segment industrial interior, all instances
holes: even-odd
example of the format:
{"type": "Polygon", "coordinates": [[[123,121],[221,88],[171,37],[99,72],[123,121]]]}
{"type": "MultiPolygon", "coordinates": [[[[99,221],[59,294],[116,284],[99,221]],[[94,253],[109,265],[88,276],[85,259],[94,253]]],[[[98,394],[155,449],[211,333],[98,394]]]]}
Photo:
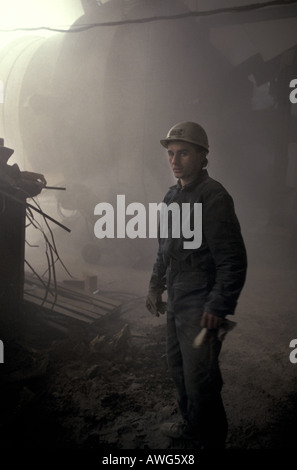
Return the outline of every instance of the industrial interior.
{"type": "Polygon", "coordinates": [[[159,140],[176,121],[196,121],[207,129],[210,145],[208,172],[215,179],[221,181],[233,197],[248,255],[248,275],[235,315],[236,328],[226,336],[222,350],[223,394],[229,419],[227,449],[291,449],[296,445],[297,394],[296,364],[290,360],[290,342],[297,337],[297,246],[297,108],[292,81],[297,79],[297,1],[209,0],[68,0],[42,3],[22,0],[23,13],[12,10],[14,2],[2,1],[0,20],[0,304],[0,398],[0,448],[47,449],[180,449],[181,443],[166,438],[159,432],[160,423],[176,413],[175,393],[167,371],[165,344],[165,317],[153,318],[145,308],[145,298],[158,243],[156,238],[96,238],[94,206],[104,201],[117,209],[117,195],[125,195],[126,205],[137,201],[145,206],[161,202],[167,189],[175,183],[159,140]],[[44,176],[46,183],[37,195],[21,184],[19,179],[31,173],[44,176]]]}

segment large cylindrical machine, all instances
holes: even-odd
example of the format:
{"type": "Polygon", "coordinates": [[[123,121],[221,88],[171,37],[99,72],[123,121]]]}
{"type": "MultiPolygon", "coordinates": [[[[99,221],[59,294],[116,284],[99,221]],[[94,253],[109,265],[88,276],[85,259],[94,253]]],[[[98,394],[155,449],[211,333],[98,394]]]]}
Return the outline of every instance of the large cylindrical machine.
{"type": "MultiPolygon", "coordinates": [[[[125,194],[127,202],[160,202],[167,188],[173,181],[164,151],[159,142],[173,124],[185,119],[200,122],[208,131],[210,143],[210,164],[213,171],[219,170],[222,179],[242,189],[244,185],[238,176],[248,176],[248,171],[252,171],[244,156],[250,154],[254,144],[249,137],[253,123],[251,109],[252,85],[245,75],[232,75],[233,66],[210,43],[208,30],[196,18],[140,22],[130,20],[183,13],[188,10],[182,0],[142,0],[127,3],[127,10],[123,11],[121,2],[113,0],[101,6],[95,1],[84,2],[85,14],[74,23],[69,33],[60,33],[50,38],[27,37],[10,44],[0,57],[1,71],[6,70],[4,76],[6,95],[2,113],[2,127],[5,139],[23,158],[24,164],[47,175],[53,184],[64,184],[67,188],[66,193],[57,193],[59,216],[66,219],[78,235],[71,238],[81,246],[99,246],[92,231],[94,223],[94,205],[103,201],[115,204],[117,194],[125,194]],[[94,25],[112,21],[123,21],[117,26],[94,25]]],[[[112,245],[108,239],[100,242],[100,249],[123,250],[128,258],[136,253],[150,256],[150,247],[155,251],[155,240],[120,240],[112,245]]],[[[91,249],[91,254],[86,255],[88,260],[100,260],[91,249]]]]}

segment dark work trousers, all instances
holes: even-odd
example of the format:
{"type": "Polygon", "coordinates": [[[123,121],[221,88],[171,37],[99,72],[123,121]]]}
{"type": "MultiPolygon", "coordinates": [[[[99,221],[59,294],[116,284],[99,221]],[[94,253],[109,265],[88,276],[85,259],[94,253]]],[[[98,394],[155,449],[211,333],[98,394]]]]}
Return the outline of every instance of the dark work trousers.
{"type": "Polygon", "coordinates": [[[223,383],[218,361],[222,343],[218,340],[216,330],[208,330],[203,342],[199,348],[192,347],[194,340],[201,330],[200,324],[203,312],[203,306],[208,292],[207,283],[199,281],[197,273],[180,274],[171,272],[168,276],[167,290],[168,294],[167,325],[167,352],[169,372],[176,386],[178,403],[182,417],[187,421],[190,432],[200,441],[205,448],[224,448],[227,432],[227,420],[221,396],[221,392],[223,383]]]}

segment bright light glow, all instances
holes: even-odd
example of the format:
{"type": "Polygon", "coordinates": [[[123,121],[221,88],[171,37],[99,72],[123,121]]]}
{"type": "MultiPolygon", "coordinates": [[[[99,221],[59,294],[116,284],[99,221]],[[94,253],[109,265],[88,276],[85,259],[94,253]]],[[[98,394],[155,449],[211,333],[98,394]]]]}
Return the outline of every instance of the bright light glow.
{"type": "Polygon", "coordinates": [[[80,0],[0,0],[0,9],[1,13],[0,20],[0,29],[22,28],[26,28],[43,26],[50,27],[69,27],[73,22],[76,19],[83,14],[83,11],[80,0]]]}
{"type": "Polygon", "coordinates": [[[10,30],[28,28],[37,28],[41,27],[48,28],[69,29],[76,19],[83,15],[84,12],[80,0],[0,0],[0,49],[5,45],[17,38],[32,34],[44,37],[50,36],[54,34],[62,34],[44,29],[39,29],[36,31],[15,31],[11,32],[10,30]]]}
{"type": "MultiPolygon", "coordinates": [[[[42,40],[54,35],[63,35],[64,33],[38,28],[50,28],[66,30],[70,28],[77,19],[84,15],[84,11],[80,0],[0,0],[0,108],[1,114],[6,98],[6,86],[7,78],[13,65],[21,50],[19,45],[26,40],[42,38],[42,40]],[[19,47],[10,51],[10,46],[15,40],[19,47]],[[5,51],[4,47],[8,47],[9,54],[5,51]],[[37,28],[39,29],[33,30],[29,28],[37,28]]],[[[7,139],[11,139],[13,148],[16,149],[16,154],[10,159],[10,164],[17,163],[23,169],[25,165],[23,160],[21,139],[17,128],[13,131],[13,138],[8,124],[5,129],[4,121],[4,113],[0,115],[0,135],[7,139]]],[[[10,109],[14,110],[18,105],[18,97],[16,93],[14,100],[10,99],[10,109]]],[[[17,65],[22,72],[24,65],[20,59],[17,65]]],[[[21,71],[18,79],[21,83],[22,77],[21,71]]],[[[15,85],[15,90],[18,90],[17,85],[15,85]]],[[[35,51],[32,47],[32,53],[35,51]]]]}
{"type": "Polygon", "coordinates": [[[0,48],[4,45],[17,37],[24,36],[28,34],[37,34],[40,36],[49,36],[56,33],[43,29],[36,31],[21,31],[7,32],[10,30],[28,28],[37,28],[41,27],[48,28],[68,29],[76,19],[83,15],[83,10],[80,0],[0,0],[0,48]]]}

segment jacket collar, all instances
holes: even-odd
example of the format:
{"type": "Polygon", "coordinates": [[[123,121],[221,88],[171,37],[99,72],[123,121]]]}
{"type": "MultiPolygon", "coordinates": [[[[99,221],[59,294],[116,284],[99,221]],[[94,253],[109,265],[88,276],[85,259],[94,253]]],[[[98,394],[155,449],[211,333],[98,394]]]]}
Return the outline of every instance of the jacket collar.
{"type": "Polygon", "coordinates": [[[178,179],[176,184],[170,187],[170,189],[176,188],[183,191],[189,191],[193,190],[196,186],[206,178],[208,177],[208,173],[206,169],[202,169],[200,173],[198,175],[196,179],[189,183],[183,186],[181,184],[180,179],[178,179]]]}

